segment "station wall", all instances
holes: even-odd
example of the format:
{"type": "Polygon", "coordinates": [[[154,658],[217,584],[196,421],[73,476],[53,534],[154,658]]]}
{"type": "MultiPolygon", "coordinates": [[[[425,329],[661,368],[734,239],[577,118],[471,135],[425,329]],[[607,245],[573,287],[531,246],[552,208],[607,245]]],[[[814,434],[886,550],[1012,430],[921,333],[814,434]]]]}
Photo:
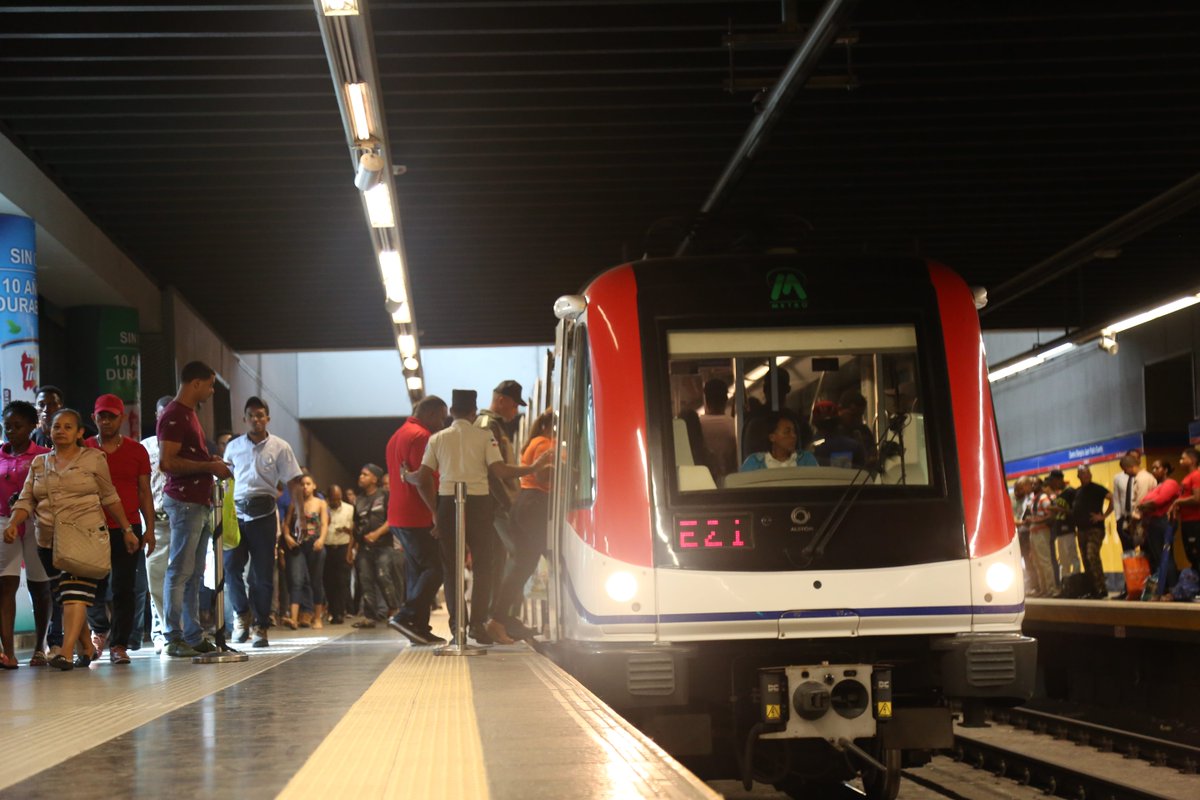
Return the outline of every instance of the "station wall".
{"type": "MultiPolygon", "coordinates": [[[[1200,366],[1195,362],[1200,348],[1200,307],[1195,306],[1122,333],[1118,336],[1119,352],[1113,356],[1090,344],[1045,364],[991,385],[1004,457],[1008,461],[1146,430],[1144,367],[1186,354],[1192,362],[1192,417],[1197,417],[1196,397],[1200,396],[1200,366]]],[[[994,363],[1021,352],[1012,350],[1013,334],[984,334],[989,360],[994,363]]]]}

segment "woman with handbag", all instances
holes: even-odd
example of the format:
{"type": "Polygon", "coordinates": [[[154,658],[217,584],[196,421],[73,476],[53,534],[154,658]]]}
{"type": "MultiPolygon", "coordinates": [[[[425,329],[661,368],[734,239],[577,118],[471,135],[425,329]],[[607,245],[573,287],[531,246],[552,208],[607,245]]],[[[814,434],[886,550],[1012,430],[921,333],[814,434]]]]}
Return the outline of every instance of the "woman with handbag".
{"type": "Polygon", "coordinates": [[[48,665],[63,671],[88,666],[97,655],[87,628],[86,610],[95,600],[97,585],[110,569],[109,533],[104,510],[118,522],[125,544],[132,553],[141,543],[131,528],[119,496],[113,486],[104,452],[83,447],[82,417],[74,410],[62,409],[54,415],[51,428],[52,452],[34,458],[3,539],[13,542],[21,525],[32,516],[35,520],[38,555],[49,576],[56,603],[62,605],[64,634],[62,650],[48,665]],[[70,658],[78,644],[79,652],[73,662],[70,658]]]}

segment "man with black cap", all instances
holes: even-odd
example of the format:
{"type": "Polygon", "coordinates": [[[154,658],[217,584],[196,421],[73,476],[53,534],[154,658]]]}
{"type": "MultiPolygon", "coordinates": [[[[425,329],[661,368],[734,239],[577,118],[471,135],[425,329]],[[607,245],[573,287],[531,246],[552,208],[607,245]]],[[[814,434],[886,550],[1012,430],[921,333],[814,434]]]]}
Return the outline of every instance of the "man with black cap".
{"type": "MultiPolygon", "coordinates": [[[[512,479],[537,471],[550,459],[550,452],[527,467],[503,463],[499,446],[490,431],[474,424],[477,415],[476,392],[469,390],[453,390],[450,408],[453,424],[429,438],[416,480],[422,498],[434,514],[435,524],[433,534],[439,541],[447,580],[464,556],[456,550],[455,523],[455,485],[460,482],[466,484],[466,543],[472,554],[474,582],[472,588],[469,635],[481,644],[512,643],[501,624],[489,617],[494,568],[492,563],[496,545],[492,499],[489,487],[490,476],[512,479]]],[[[451,619],[451,632],[456,631],[457,610],[455,593],[447,591],[447,604],[451,619]]]]}
{"type": "Polygon", "coordinates": [[[357,550],[355,561],[358,579],[362,586],[362,613],[365,619],[352,625],[359,628],[374,628],[376,622],[383,621],[400,606],[400,600],[395,595],[391,578],[395,551],[387,519],[388,507],[388,492],[378,487],[385,471],[375,463],[368,463],[361,469],[358,481],[360,492],[355,500],[355,545],[357,550]]]}
{"type": "MultiPolygon", "coordinates": [[[[490,431],[499,448],[502,463],[512,465],[519,464],[519,456],[512,443],[510,434],[522,407],[526,406],[522,393],[522,387],[519,382],[510,379],[500,382],[493,391],[490,407],[479,412],[475,425],[490,431]]],[[[502,578],[506,561],[516,549],[509,531],[509,514],[520,487],[517,479],[489,475],[489,488],[492,499],[494,524],[500,545],[496,550],[492,559],[493,569],[490,585],[498,589],[502,578]]]]}

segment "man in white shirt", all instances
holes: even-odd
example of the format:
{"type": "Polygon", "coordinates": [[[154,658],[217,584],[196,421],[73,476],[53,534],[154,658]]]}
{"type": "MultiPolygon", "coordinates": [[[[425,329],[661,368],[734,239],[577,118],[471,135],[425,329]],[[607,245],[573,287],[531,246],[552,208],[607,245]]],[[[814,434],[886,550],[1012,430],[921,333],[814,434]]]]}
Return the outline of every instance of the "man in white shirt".
{"type": "MultiPolygon", "coordinates": [[[[152,635],[155,645],[156,652],[160,652],[165,644],[163,607],[163,587],[170,549],[171,530],[163,504],[166,476],[160,468],[160,450],[157,434],[140,440],[149,455],[151,467],[151,487],[156,523],[156,546],[154,551],[146,557],[148,581],[152,612],[152,635]]],[[[175,398],[170,395],[164,395],[156,402],[156,421],[161,418],[166,408],[175,398]]]]}
{"type": "Polygon", "coordinates": [[[1141,456],[1131,450],[1119,461],[1122,473],[1114,478],[1112,491],[1117,533],[1121,541],[1122,549],[1127,551],[1135,549],[1134,525],[1139,505],[1147,494],[1157,486],[1157,481],[1148,471],[1141,469],[1141,456]]]}
{"type": "MultiPolygon", "coordinates": [[[[419,472],[407,479],[417,485],[422,498],[433,513],[435,525],[431,534],[439,541],[447,581],[465,556],[456,550],[455,484],[466,483],[466,543],[472,555],[473,573],[469,635],[481,644],[512,643],[499,622],[489,618],[492,589],[492,561],[498,542],[493,522],[492,500],[489,488],[489,474],[501,478],[518,478],[541,469],[551,456],[550,451],[528,467],[504,464],[498,444],[489,429],[472,426],[477,414],[477,393],[471,390],[453,390],[450,411],[454,423],[429,438],[419,472]]],[[[446,592],[452,634],[457,630],[457,599],[453,591],[446,592]]]]}
{"type": "Polygon", "coordinates": [[[302,471],[290,445],[277,436],[270,435],[267,429],[270,419],[268,405],[258,397],[250,397],[245,404],[244,413],[248,433],[230,440],[223,456],[230,465],[234,479],[234,497],[241,535],[239,546],[224,552],[226,590],[235,615],[236,641],[248,641],[251,618],[255,629],[253,647],[268,647],[267,633],[274,585],[276,543],[279,527],[276,503],[280,489],[302,476],[302,471]],[[250,565],[249,597],[243,576],[248,560],[250,565]]]}

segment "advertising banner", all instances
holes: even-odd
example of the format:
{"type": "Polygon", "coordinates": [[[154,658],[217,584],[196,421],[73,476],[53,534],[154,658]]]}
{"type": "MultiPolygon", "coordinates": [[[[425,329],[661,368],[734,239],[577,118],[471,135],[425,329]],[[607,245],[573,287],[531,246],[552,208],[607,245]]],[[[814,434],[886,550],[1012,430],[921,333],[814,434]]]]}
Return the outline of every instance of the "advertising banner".
{"type": "Polygon", "coordinates": [[[39,381],[38,304],[36,265],[36,234],[34,221],[28,217],[0,214],[0,393],[3,405],[17,399],[33,402],[39,381]]]}
{"type": "Polygon", "coordinates": [[[141,439],[139,315],[137,309],[123,306],[77,306],[65,309],[71,346],[69,355],[70,379],[69,395],[75,403],[91,412],[95,398],[103,394],[114,394],[125,403],[127,419],[121,433],[136,438],[141,439]]]}

